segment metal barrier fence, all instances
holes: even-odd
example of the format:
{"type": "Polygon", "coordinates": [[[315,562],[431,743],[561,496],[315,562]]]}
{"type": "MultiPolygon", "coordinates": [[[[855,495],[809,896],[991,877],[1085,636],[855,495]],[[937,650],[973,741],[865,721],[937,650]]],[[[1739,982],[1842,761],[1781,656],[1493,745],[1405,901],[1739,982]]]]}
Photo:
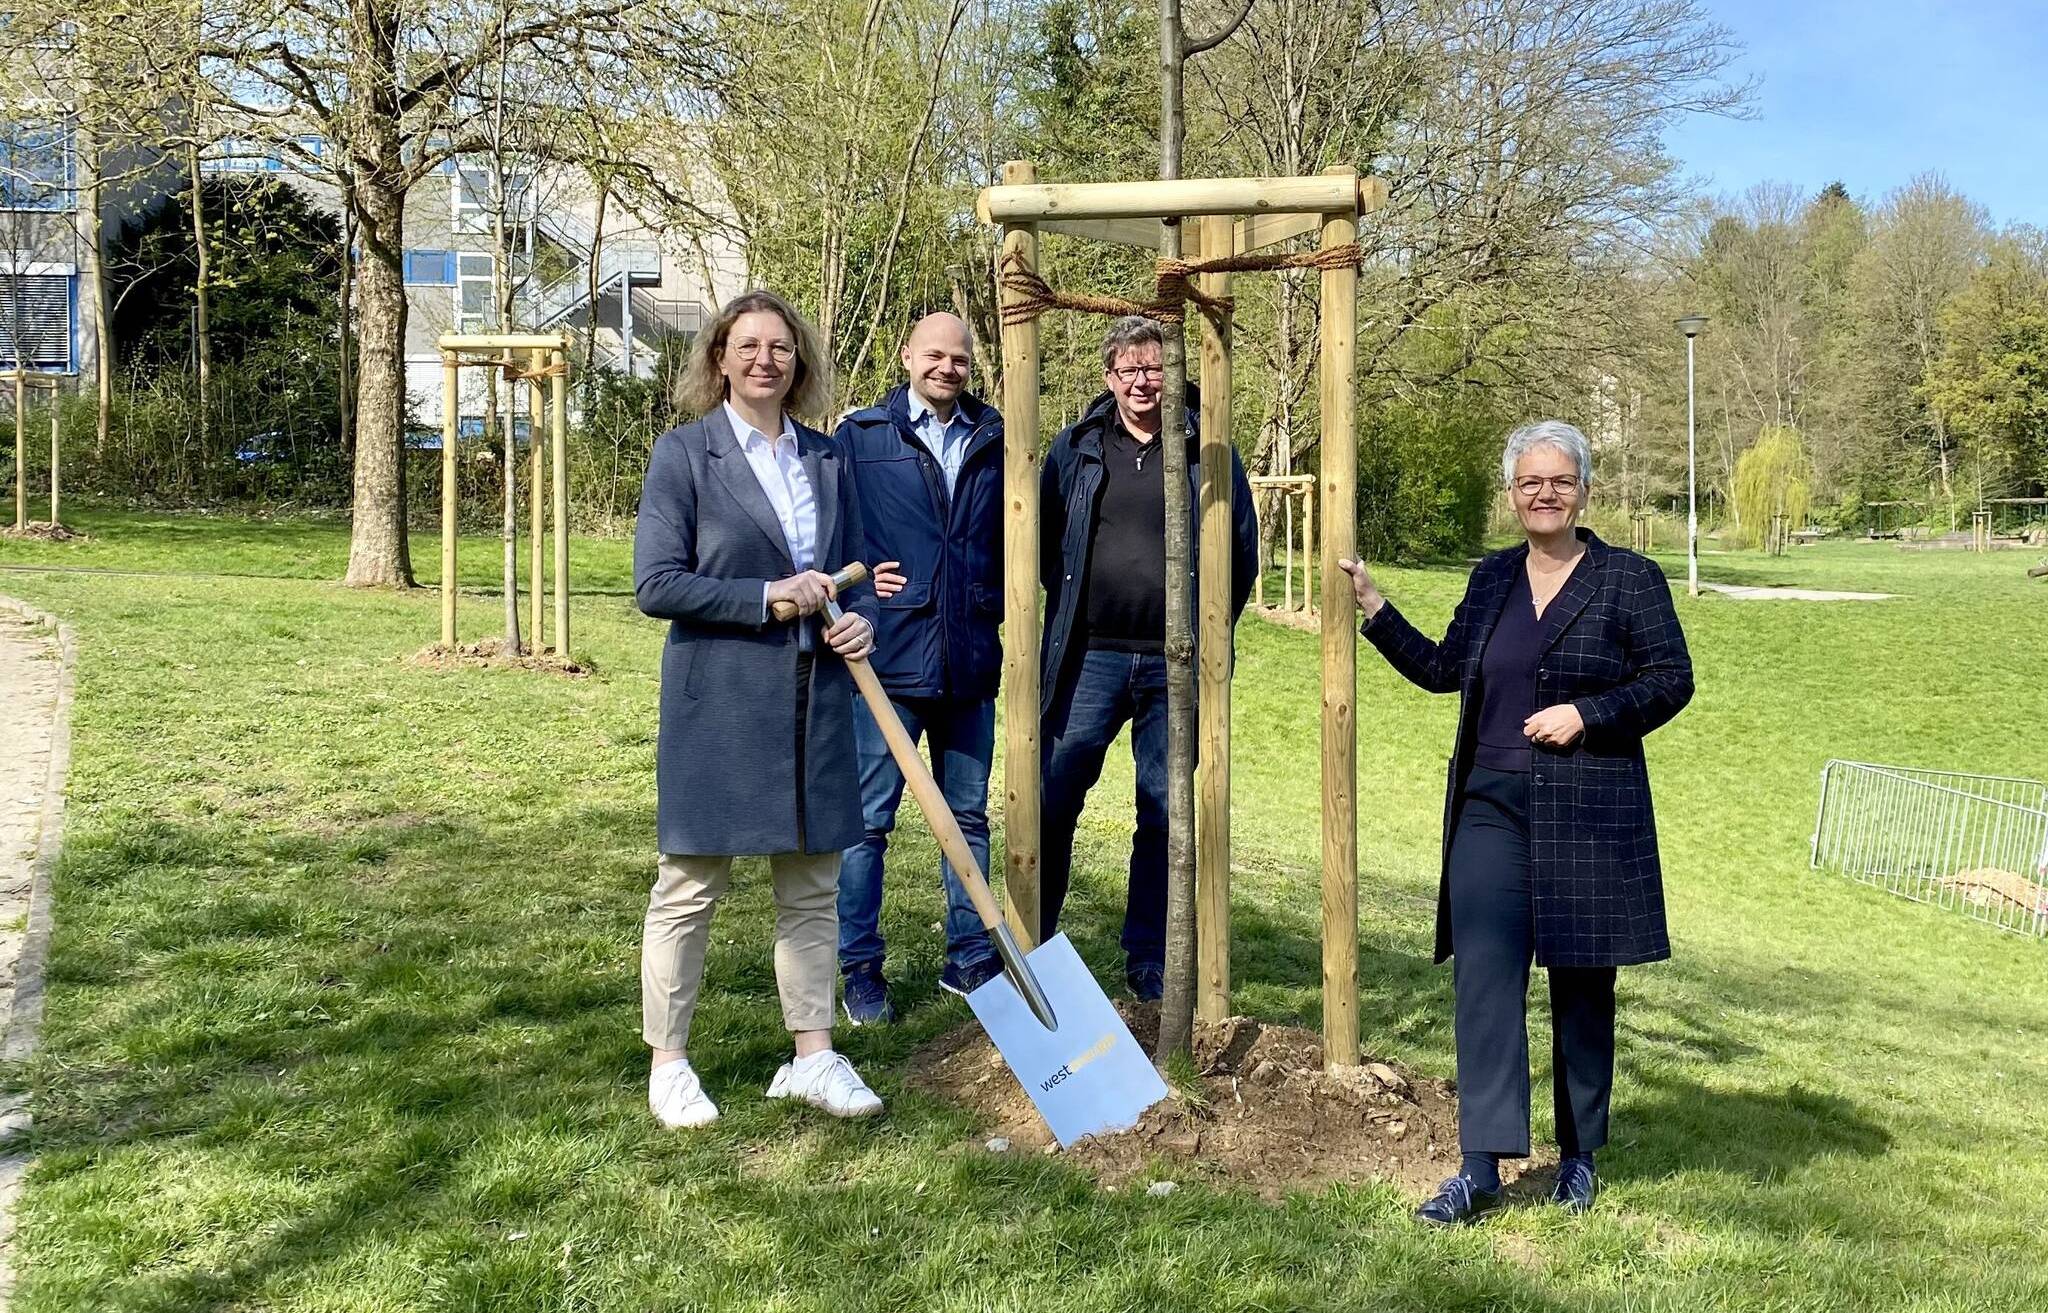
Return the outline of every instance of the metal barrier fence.
{"type": "Polygon", "coordinates": [[[2048,787],[2039,781],[1831,760],[1824,766],[1810,866],[1830,869],[1904,897],[1958,911],[2009,931],[2038,937],[2048,933],[2048,787]]]}

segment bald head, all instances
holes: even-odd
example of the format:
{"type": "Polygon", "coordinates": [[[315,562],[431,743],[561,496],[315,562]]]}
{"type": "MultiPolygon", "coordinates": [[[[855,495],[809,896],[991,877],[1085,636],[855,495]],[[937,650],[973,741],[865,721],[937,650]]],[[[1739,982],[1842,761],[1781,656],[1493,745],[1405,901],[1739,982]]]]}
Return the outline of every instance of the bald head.
{"type": "Polygon", "coordinates": [[[968,326],[959,316],[939,311],[920,319],[913,327],[900,356],[913,391],[942,419],[950,419],[959,397],[968,384],[972,361],[972,344],[968,326]]]}

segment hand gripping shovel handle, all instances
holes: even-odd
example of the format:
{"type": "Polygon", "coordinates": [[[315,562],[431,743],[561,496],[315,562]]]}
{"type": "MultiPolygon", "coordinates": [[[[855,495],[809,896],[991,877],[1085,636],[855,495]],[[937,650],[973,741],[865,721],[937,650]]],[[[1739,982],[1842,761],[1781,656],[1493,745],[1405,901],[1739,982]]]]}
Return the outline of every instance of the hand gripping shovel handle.
{"type": "MultiPolygon", "coordinates": [[[[977,862],[940,789],[901,722],[869,663],[864,658],[846,663],[945,856],[960,879],[991,938],[1008,977],[1039,1022],[1050,1030],[1057,1029],[1057,1018],[1044,991],[999,910],[977,862]]],[[[835,601],[826,602],[828,615],[835,624],[843,614],[835,601]]],[[[847,570],[860,569],[865,578],[865,569],[857,564],[847,570]]]]}
{"type": "MultiPolygon", "coordinates": [[[[841,592],[868,579],[868,570],[862,562],[853,562],[844,566],[831,576],[835,591],[841,592]]],[[[770,608],[773,618],[778,621],[787,622],[797,617],[798,609],[794,604],[786,601],[775,601],[770,608]]]]}

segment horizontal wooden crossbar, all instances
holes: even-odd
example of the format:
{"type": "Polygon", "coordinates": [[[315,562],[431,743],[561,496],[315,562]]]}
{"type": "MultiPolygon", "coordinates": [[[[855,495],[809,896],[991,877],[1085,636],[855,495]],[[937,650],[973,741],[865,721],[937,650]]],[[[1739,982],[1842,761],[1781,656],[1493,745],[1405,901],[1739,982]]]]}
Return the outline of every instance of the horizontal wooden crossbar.
{"type": "Polygon", "coordinates": [[[984,222],[1026,223],[1057,219],[1114,219],[1230,215],[1354,213],[1365,206],[1366,197],[1357,174],[1348,170],[1314,177],[1274,178],[1194,179],[1074,184],[1027,184],[983,188],[977,200],[977,213],[984,222]]]}
{"type": "Polygon", "coordinates": [[[561,334],[443,334],[437,340],[437,346],[443,351],[567,349],[569,344],[566,336],[561,334]]]}

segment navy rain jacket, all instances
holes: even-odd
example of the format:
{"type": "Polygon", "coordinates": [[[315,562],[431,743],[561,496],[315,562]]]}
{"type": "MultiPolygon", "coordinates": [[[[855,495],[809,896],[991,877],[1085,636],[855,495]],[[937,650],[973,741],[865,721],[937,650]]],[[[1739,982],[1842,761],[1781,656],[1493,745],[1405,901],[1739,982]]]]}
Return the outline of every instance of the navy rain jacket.
{"type": "Polygon", "coordinates": [[[882,600],[872,665],[885,689],[896,698],[989,699],[996,693],[1002,668],[998,629],[1003,613],[1002,564],[1002,419],[999,411],[964,392],[956,403],[972,430],[955,489],[949,496],[943,470],[910,425],[908,385],[900,385],[879,404],[845,416],[834,438],[850,457],[865,527],[869,567],[894,559],[909,582],[897,595],[882,600]]]}

